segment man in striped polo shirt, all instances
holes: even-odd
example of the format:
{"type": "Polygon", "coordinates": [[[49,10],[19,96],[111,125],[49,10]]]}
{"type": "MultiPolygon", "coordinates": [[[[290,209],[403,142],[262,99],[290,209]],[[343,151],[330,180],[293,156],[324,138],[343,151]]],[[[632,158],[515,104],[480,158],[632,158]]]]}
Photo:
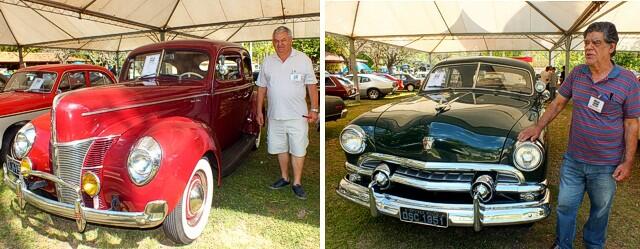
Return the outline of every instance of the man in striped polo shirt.
{"type": "Polygon", "coordinates": [[[583,229],[583,238],[586,248],[604,248],[610,208],[615,194],[616,182],[625,180],[630,176],[638,139],[638,123],[637,119],[640,115],[640,90],[632,72],[614,64],[611,59],[615,54],[618,38],[615,25],[609,22],[594,22],[583,32],[584,42],[585,64],[575,67],[558,90],[558,94],[536,125],[529,127],[521,132],[518,137],[519,141],[536,140],[545,126],[556,117],[569,101],[573,99],[572,119],[568,147],[560,171],[560,182],[557,211],[556,239],[553,248],[572,248],[576,229],[576,216],[586,190],[591,203],[589,218],[583,229]]]}

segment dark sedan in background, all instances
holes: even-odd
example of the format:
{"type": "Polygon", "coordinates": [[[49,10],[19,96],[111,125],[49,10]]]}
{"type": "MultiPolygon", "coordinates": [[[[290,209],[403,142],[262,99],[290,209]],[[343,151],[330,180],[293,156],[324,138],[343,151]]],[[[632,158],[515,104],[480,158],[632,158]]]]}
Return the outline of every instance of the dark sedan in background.
{"type": "Polygon", "coordinates": [[[346,106],[343,100],[339,97],[326,95],[325,98],[325,122],[328,121],[333,121],[346,117],[346,116],[348,112],[346,108],[346,106]]]}
{"type": "Polygon", "coordinates": [[[402,84],[404,85],[404,89],[411,92],[415,90],[415,89],[419,89],[421,85],[421,80],[417,78],[410,74],[404,73],[397,73],[392,76],[402,80],[402,84]]]}

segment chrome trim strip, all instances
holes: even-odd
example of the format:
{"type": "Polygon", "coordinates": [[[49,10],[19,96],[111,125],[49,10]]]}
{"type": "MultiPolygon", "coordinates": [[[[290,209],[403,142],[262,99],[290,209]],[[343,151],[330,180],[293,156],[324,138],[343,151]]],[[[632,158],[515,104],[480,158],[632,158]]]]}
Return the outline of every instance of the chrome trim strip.
{"type": "Polygon", "coordinates": [[[214,96],[217,95],[232,92],[236,91],[241,90],[252,87],[255,84],[251,83],[246,83],[246,84],[222,90],[223,91],[215,92],[213,94],[214,96]]]}
{"type": "Polygon", "coordinates": [[[97,137],[93,137],[77,140],[69,142],[57,143],[56,143],[53,145],[60,146],[73,146],[78,144],[96,140],[101,139],[114,139],[120,136],[118,135],[109,135],[111,136],[97,137]]]}
{"type": "Polygon", "coordinates": [[[371,159],[383,161],[405,166],[420,171],[458,171],[465,172],[488,171],[494,171],[494,172],[512,175],[518,179],[519,183],[525,183],[525,179],[522,173],[513,166],[500,164],[480,163],[461,163],[429,162],[425,162],[407,158],[400,157],[392,155],[377,153],[365,153],[359,161],[359,164],[371,159]]]}
{"type": "Polygon", "coordinates": [[[176,98],[165,100],[151,102],[139,104],[125,106],[113,108],[94,111],[82,113],[81,116],[86,117],[84,116],[89,116],[99,114],[127,109],[130,109],[140,107],[153,105],[170,102],[201,97],[210,95],[212,94],[206,93],[202,94],[199,94],[176,98]]]}
{"type": "MultiPolygon", "coordinates": [[[[73,204],[68,204],[55,201],[38,195],[28,190],[25,184],[18,179],[15,182],[10,180],[7,174],[5,174],[4,181],[10,189],[20,193],[17,197],[19,202],[26,202],[39,209],[51,214],[76,220],[76,222],[87,222],[97,224],[122,227],[141,228],[149,228],[158,226],[163,222],[168,213],[168,205],[166,201],[162,200],[151,201],[147,203],[143,212],[128,212],[104,210],[89,208],[80,205],[79,208],[80,215],[76,214],[76,207],[79,203],[78,200],[73,204]]],[[[42,172],[32,171],[32,175],[51,177],[46,179],[54,181],[62,181],[51,174],[42,172]]]]}
{"type": "MultiPolygon", "coordinates": [[[[366,207],[370,207],[370,202],[373,202],[376,212],[400,219],[400,207],[404,207],[416,209],[448,213],[448,226],[455,226],[472,227],[474,224],[474,209],[473,204],[460,204],[438,203],[418,201],[399,197],[387,194],[376,193],[368,188],[351,182],[346,179],[342,179],[336,191],[339,196],[366,207]]],[[[480,226],[485,226],[510,225],[535,222],[544,219],[550,215],[550,191],[546,191],[544,197],[538,201],[503,204],[486,204],[480,203],[478,209],[480,226]]]]}
{"type": "MultiPolygon", "coordinates": [[[[471,189],[471,182],[444,182],[423,180],[399,174],[391,174],[390,181],[428,191],[462,192],[469,192],[471,189]]],[[[495,190],[496,192],[509,193],[543,192],[547,186],[547,182],[546,180],[540,183],[528,184],[519,184],[497,183],[495,190]]],[[[345,162],[345,167],[348,173],[356,173],[362,175],[371,176],[374,170],[372,169],[361,167],[345,162]]]]}
{"type": "Polygon", "coordinates": [[[19,115],[33,113],[31,112],[36,112],[40,111],[47,110],[51,109],[51,107],[45,107],[47,108],[42,108],[38,109],[25,111],[21,112],[13,113],[2,116],[0,116],[0,118],[5,118],[19,115]]]}

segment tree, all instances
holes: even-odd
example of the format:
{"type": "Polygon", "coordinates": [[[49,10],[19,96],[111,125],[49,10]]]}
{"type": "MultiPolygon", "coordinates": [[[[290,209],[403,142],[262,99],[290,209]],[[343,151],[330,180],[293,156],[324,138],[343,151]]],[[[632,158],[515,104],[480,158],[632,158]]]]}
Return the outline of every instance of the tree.
{"type": "Polygon", "coordinates": [[[319,38],[315,38],[313,39],[298,39],[293,41],[292,47],[297,50],[302,52],[309,56],[312,61],[314,64],[319,63],[320,59],[320,40],[319,38]]]}
{"type": "Polygon", "coordinates": [[[410,55],[410,54],[407,49],[399,47],[391,46],[387,45],[382,47],[383,59],[383,60],[385,64],[389,70],[389,73],[392,74],[393,73],[393,69],[392,67],[397,64],[399,64],[405,61],[410,55]]]}

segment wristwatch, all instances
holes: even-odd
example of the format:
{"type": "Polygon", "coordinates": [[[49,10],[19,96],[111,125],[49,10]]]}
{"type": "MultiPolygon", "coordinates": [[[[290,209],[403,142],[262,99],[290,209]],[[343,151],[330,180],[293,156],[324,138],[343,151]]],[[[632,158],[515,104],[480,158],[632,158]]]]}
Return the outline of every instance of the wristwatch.
{"type": "Polygon", "coordinates": [[[315,108],[310,109],[311,112],[314,112],[319,113],[319,109],[315,108]]]}

